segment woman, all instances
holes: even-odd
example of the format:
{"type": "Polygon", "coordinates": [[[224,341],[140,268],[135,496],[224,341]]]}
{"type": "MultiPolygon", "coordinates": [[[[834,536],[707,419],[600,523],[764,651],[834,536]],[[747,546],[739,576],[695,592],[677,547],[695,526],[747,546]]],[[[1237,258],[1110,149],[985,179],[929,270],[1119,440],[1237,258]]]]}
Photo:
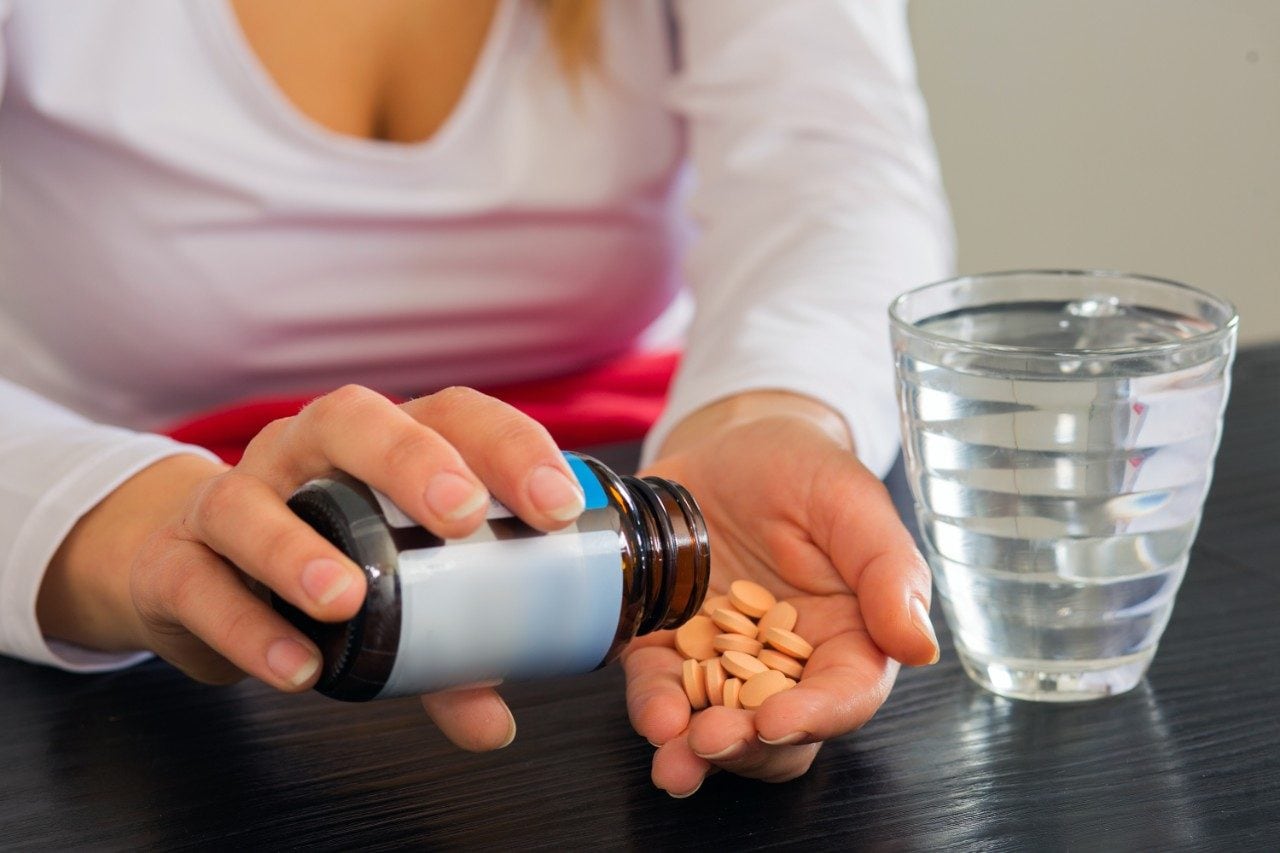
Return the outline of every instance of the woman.
{"type": "MultiPolygon", "coordinates": [[[[282,501],[300,482],[336,466],[370,482],[430,529],[450,537],[476,528],[490,493],[542,530],[566,525],[583,505],[546,431],[503,404],[461,387],[568,373],[642,346],[677,298],[684,163],[692,165],[695,236],[684,268],[697,305],[667,409],[646,443],[647,470],[685,483],[701,500],[717,547],[716,588],[749,576],[800,602],[800,631],[818,643],[804,683],[754,714],[714,707],[690,717],[669,635],[645,638],[626,653],[629,713],[637,731],[657,746],[652,779],[675,797],[691,794],[713,766],[772,781],[803,774],[824,739],[859,727],[886,698],[898,665],[935,661],[928,572],[877,481],[897,451],[883,308],[894,291],[943,275],[949,262],[948,225],[913,69],[902,2],[723,0],[419,0],[171,3],[166,0],[12,0],[3,6],[6,85],[0,116],[0,374],[0,649],[27,659],[84,671],[124,665],[152,651],[201,681],[226,682],[248,673],[284,691],[314,684],[317,650],[247,589],[252,578],[321,619],[349,618],[365,591],[359,570],[289,514],[282,501]],[[236,397],[336,389],[257,435],[236,467],[147,431],[236,397]],[[404,393],[446,388],[398,407],[363,386],[404,393]]],[[[426,695],[425,710],[459,746],[482,751],[510,743],[515,722],[492,689],[426,695]]]]}

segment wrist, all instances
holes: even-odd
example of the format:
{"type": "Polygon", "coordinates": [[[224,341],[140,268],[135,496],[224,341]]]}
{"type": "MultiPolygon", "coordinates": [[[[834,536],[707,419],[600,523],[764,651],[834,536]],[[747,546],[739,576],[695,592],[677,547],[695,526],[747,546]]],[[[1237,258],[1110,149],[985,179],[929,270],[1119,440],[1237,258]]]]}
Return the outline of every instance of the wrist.
{"type": "Polygon", "coordinates": [[[659,457],[677,453],[710,439],[728,429],[763,419],[796,418],[815,426],[841,447],[852,452],[853,444],[851,433],[845,418],[829,406],[814,398],[793,392],[780,390],[756,390],[733,395],[713,402],[693,412],[673,427],[661,446],[659,457]]]}
{"type": "Polygon", "coordinates": [[[199,483],[226,470],[226,466],[191,453],[163,458],[133,475],[81,517],[60,545],[46,569],[37,600],[37,619],[45,636],[104,651],[130,651],[148,648],[147,636],[131,600],[130,571],[138,552],[156,530],[179,521],[189,495],[199,483]]]}

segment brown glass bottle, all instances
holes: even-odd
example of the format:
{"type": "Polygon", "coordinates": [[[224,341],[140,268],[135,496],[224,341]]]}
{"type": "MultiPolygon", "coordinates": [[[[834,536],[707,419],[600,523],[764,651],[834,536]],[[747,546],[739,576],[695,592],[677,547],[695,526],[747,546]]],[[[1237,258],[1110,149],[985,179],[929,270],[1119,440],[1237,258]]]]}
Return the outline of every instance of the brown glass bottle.
{"type": "Polygon", "coordinates": [[[660,478],[620,476],[593,458],[567,453],[566,458],[586,495],[586,509],[574,525],[547,535],[534,530],[495,503],[481,529],[465,539],[443,540],[411,521],[384,496],[344,473],[307,483],[288,501],[291,509],[365,569],[369,589],[360,612],[346,623],[320,623],[278,598],[274,606],[318,645],[324,658],[317,690],[334,698],[357,701],[418,693],[497,679],[524,679],[590,671],[612,661],[633,637],[680,626],[699,611],[709,582],[710,554],[705,523],[695,500],[681,485],[660,478]]]}

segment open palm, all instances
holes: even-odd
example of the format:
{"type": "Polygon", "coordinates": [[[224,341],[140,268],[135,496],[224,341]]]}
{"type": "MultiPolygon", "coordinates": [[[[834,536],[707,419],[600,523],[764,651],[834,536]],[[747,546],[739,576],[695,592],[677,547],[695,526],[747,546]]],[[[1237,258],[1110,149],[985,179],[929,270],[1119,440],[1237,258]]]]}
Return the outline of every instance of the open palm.
{"type": "Polygon", "coordinates": [[[673,479],[687,486],[703,508],[711,536],[713,563],[710,594],[725,592],[733,580],[747,577],[794,604],[799,615],[795,630],[815,647],[798,687],[771,697],[757,711],[712,707],[692,714],[680,682],[681,657],[673,646],[673,631],[638,639],[624,655],[630,717],[638,732],[658,747],[653,764],[654,783],[678,797],[693,792],[713,767],[768,781],[784,781],[805,773],[823,740],[852,731],[867,721],[889,695],[900,662],[913,665],[935,661],[938,650],[926,617],[930,592],[928,571],[878,479],[819,428],[801,418],[778,416],[740,424],[657,462],[644,472],[673,479]]]}

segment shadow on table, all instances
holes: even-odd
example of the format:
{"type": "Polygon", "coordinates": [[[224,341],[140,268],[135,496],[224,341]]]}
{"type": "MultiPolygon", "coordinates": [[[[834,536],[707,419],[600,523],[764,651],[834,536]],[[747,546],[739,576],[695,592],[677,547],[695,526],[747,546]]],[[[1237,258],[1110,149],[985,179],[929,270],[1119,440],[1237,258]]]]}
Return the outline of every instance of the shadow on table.
{"type": "Polygon", "coordinates": [[[960,727],[960,737],[973,745],[960,760],[957,776],[969,782],[964,795],[974,822],[965,828],[966,840],[1001,838],[1025,840],[1030,827],[1047,842],[1054,840],[1093,849],[1167,849],[1206,841],[1197,818],[1197,806],[1181,761],[1177,741],[1167,725],[1157,696],[1146,681],[1126,695],[1084,704],[1051,705],[1004,699],[971,686],[967,711],[960,727]],[[998,812],[984,807],[986,801],[999,801],[1003,806],[998,812]],[[1112,754],[1100,757],[1099,749],[1107,749],[1112,754]]]}
{"type": "Polygon", "coordinates": [[[1198,823],[1196,798],[1155,693],[1145,682],[1128,695],[1081,705],[1044,705],[1009,700],[952,681],[948,695],[903,711],[890,706],[861,731],[827,745],[807,777],[776,787],[717,774],[691,799],[656,805],[654,793],[635,785],[627,815],[629,847],[704,849],[779,846],[813,849],[847,849],[910,844],[913,849],[1168,849],[1209,844],[1213,836],[1198,823]],[[1112,754],[1099,762],[1099,744],[1111,744],[1112,754]]]}
{"type": "Polygon", "coordinates": [[[1196,746],[1167,725],[1158,695],[1145,683],[1130,694],[1086,705],[1052,706],[1003,700],[970,685],[946,658],[938,667],[905,672],[885,708],[862,730],[825,746],[809,775],[790,783],[770,786],[718,773],[692,799],[676,801],[653,788],[647,776],[652,750],[626,724],[618,671],[510,689],[522,735],[507,751],[481,756],[462,753],[445,743],[412,700],[345,705],[315,695],[281,696],[253,682],[229,689],[198,686],[160,663],[92,680],[13,664],[17,704],[46,703],[39,713],[21,713],[27,724],[4,751],[25,770],[5,786],[6,799],[30,787],[30,795],[9,805],[26,823],[24,837],[92,846],[270,845],[335,847],[407,845],[482,847],[586,844],[610,848],[747,848],[771,845],[848,848],[906,843],[933,850],[989,846],[1176,847],[1213,839],[1200,822],[1205,791],[1194,792],[1178,750],[1196,746]],[[1112,753],[1099,760],[1099,744],[1110,744],[1112,753]]]}

